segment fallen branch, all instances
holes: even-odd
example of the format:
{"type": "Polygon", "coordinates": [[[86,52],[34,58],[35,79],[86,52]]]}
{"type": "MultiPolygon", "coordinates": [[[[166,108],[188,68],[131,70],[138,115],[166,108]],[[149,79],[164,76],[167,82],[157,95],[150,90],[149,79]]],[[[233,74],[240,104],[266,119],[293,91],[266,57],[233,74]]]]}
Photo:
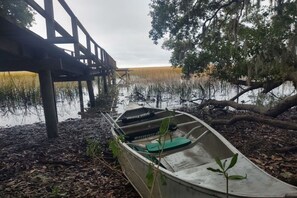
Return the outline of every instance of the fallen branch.
{"type": "Polygon", "coordinates": [[[255,122],[272,126],[284,129],[293,130],[297,130],[297,124],[291,122],[283,121],[266,117],[254,115],[237,115],[232,118],[227,120],[228,119],[220,119],[212,120],[210,124],[213,125],[230,125],[240,121],[248,121],[255,122]]]}
{"type": "Polygon", "coordinates": [[[48,161],[43,160],[38,162],[41,164],[45,164],[56,165],[69,166],[73,166],[79,163],[75,161],[62,161],[60,160],[48,161]]]}
{"type": "Polygon", "coordinates": [[[212,105],[215,106],[224,107],[229,106],[234,108],[238,110],[247,110],[255,113],[262,114],[263,114],[268,110],[264,107],[248,104],[238,104],[237,102],[231,101],[225,101],[227,100],[222,101],[214,100],[210,99],[212,100],[207,100],[203,103],[202,103],[197,107],[200,109],[201,109],[206,106],[212,105]]]}
{"type": "Polygon", "coordinates": [[[271,108],[269,108],[261,106],[248,104],[242,104],[236,103],[238,102],[223,100],[225,101],[211,100],[207,100],[199,105],[198,108],[201,109],[205,107],[210,105],[223,107],[228,106],[235,108],[237,110],[245,110],[249,111],[266,116],[272,117],[276,117],[281,114],[283,113],[292,107],[297,106],[297,94],[294,94],[296,95],[286,97],[286,98],[282,100],[271,108]]]}
{"type": "Polygon", "coordinates": [[[297,151],[297,146],[289,146],[291,147],[286,147],[275,149],[275,151],[280,152],[286,152],[297,151]]]}
{"type": "Polygon", "coordinates": [[[248,88],[243,90],[243,91],[240,92],[236,95],[230,99],[230,101],[234,101],[241,96],[247,92],[248,92],[255,89],[261,88],[263,86],[260,84],[256,84],[256,85],[248,87],[248,88]]]}

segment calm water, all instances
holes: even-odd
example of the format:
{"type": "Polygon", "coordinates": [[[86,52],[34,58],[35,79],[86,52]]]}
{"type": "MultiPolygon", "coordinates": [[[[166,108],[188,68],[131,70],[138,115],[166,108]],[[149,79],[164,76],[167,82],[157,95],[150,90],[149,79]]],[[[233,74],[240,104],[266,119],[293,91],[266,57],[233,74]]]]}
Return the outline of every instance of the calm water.
{"type": "MultiPolygon", "coordinates": [[[[140,83],[128,86],[124,85],[118,86],[118,91],[117,104],[113,106],[116,113],[120,113],[124,112],[127,105],[131,102],[144,106],[156,107],[158,94],[162,100],[158,103],[158,107],[173,109],[183,106],[187,106],[193,103],[189,102],[181,102],[180,98],[187,100],[194,100],[197,104],[202,98],[206,99],[211,98],[221,100],[227,100],[236,95],[238,91],[238,87],[232,86],[227,83],[211,82],[202,82],[180,81],[173,84],[167,83],[155,85],[153,84],[142,84],[140,83]]],[[[16,108],[12,111],[11,108],[3,106],[0,109],[0,127],[9,127],[17,125],[31,124],[38,122],[44,122],[44,117],[42,105],[30,105],[25,108],[20,107],[16,108]]],[[[289,83],[273,90],[273,97],[271,94],[266,97],[257,95],[262,91],[260,90],[256,90],[247,93],[240,97],[238,101],[240,103],[268,105],[272,104],[277,98],[294,93],[295,91],[294,87],[289,83]]],[[[79,111],[80,113],[80,108],[78,94],[75,94],[71,97],[63,97],[62,93],[59,97],[57,102],[58,118],[60,122],[72,118],[80,118],[79,111]]],[[[86,88],[83,89],[84,97],[84,106],[86,107],[89,100],[86,88]]],[[[98,93],[97,83],[94,83],[94,92],[96,96],[98,93]]]]}
{"type": "MultiPolygon", "coordinates": [[[[44,122],[44,116],[43,107],[40,105],[29,105],[23,108],[20,106],[11,110],[11,108],[6,107],[2,107],[0,113],[1,118],[0,121],[0,127],[9,127],[17,125],[32,124],[38,122],[44,122]]],[[[69,99],[64,98],[63,100],[58,100],[57,103],[58,117],[59,121],[63,121],[68,119],[71,118],[80,118],[80,115],[77,113],[80,112],[80,107],[78,95],[71,99],[67,98],[69,99]]],[[[87,107],[88,97],[86,90],[85,88],[84,91],[84,99],[85,107],[87,107]]]]}

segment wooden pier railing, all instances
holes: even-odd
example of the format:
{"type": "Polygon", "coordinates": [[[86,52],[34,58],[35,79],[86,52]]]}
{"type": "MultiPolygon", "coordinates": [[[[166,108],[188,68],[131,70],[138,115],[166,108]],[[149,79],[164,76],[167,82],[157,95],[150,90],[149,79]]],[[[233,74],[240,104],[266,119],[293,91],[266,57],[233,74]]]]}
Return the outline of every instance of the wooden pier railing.
{"type": "Polygon", "coordinates": [[[116,69],[116,61],[93,39],[84,27],[64,0],[57,0],[71,18],[71,26],[72,32],[70,33],[57,22],[55,20],[53,4],[53,0],[44,0],[44,9],[37,3],[33,0],[24,0],[30,6],[46,20],[47,36],[47,41],[52,44],[73,44],[73,51],[72,55],[80,61],[86,64],[92,70],[92,74],[97,75],[96,71],[99,72],[106,70],[105,72],[116,69]],[[78,41],[80,40],[79,30],[81,30],[86,41],[86,47],[78,41]],[[56,36],[56,31],[62,36],[56,36]]]}
{"type": "Polygon", "coordinates": [[[46,20],[46,37],[45,39],[25,28],[20,27],[7,19],[0,17],[0,71],[29,71],[38,73],[45,117],[47,132],[49,138],[58,137],[57,118],[57,113],[55,97],[54,81],[78,81],[78,85],[81,108],[81,112],[84,110],[83,103],[82,86],[81,81],[86,81],[88,90],[91,108],[95,106],[95,98],[92,84],[93,76],[103,76],[104,90],[107,91],[107,81],[106,76],[110,77],[117,70],[116,62],[90,35],[69,7],[64,0],[54,0],[55,2],[60,4],[64,10],[69,16],[71,20],[71,32],[69,32],[55,20],[53,0],[47,0],[43,0],[44,6],[40,6],[35,0],[24,0],[35,12],[40,14],[46,20]],[[64,50],[56,44],[68,44],[72,45],[72,49],[64,50]],[[87,43],[80,43],[80,40],[85,40],[87,43]]]}

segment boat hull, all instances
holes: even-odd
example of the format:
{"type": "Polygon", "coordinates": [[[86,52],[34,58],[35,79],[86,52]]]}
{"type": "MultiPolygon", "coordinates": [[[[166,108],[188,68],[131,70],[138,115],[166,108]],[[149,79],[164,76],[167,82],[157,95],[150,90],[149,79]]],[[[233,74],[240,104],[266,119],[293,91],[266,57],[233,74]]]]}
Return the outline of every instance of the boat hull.
{"type": "MultiPolygon", "coordinates": [[[[178,160],[188,157],[198,158],[202,156],[197,149],[190,153],[188,148],[185,152],[181,149],[171,153],[164,157],[169,163],[171,161],[176,163],[171,170],[154,163],[141,152],[137,151],[131,146],[131,142],[127,142],[117,141],[120,151],[118,157],[121,166],[124,173],[131,183],[142,197],[147,198],[151,197],[156,198],[160,197],[165,198],[178,198],[182,197],[189,198],[197,198],[226,197],[226,182],[223,176],[206,170],[209,167],[218,168],[214,159],[189,167],[185,166],[182,162],[178,164],[178,160]],[[149,182],[146,176],[153,171],[157,173],[154,185],[149,187],[149,182]]],[[[203,125],[209,132],[209,138],[214,138],[212,142],[206,139],[203,146],[207,147],[210,143],[215,145],[206,151],[212,153],[216,152],[217,155],[221,155],[221,158],[230,160],[230,154],[239,153],[239,158],[238,167],[233,174],[248,174],[248,180],[230,182],[229,198],[242,197],[297,197],[297,188],[281,181],[269,175],[260,169],[243,155],[224,138],[217,132],[207,124],[195,117],[186,113],[181,112],[177,112],[196,121],[203,125]],[[252,182],[258,182],[256,185],[252,182]]],[[[119,139],[120,134],[112,127],[112,133],[115,139],[119,139]]],[[[141,123],[129,128],[134,130],[138,127],[141,127],[141,123]]],[[[117,119],[118,122],[123,115],[117,119]]],[[[129,112],[129,116],[134,114],[129,112]]],[[[146,127],[154,124],[150,123],[146,127]]],[[[159,161],[163,158],[157,158],[159,161]]],[[[188,118],[184,120],[190,121],[188,118]]],[[[192,149],[196,147],[193,145],[192,149]]]]}

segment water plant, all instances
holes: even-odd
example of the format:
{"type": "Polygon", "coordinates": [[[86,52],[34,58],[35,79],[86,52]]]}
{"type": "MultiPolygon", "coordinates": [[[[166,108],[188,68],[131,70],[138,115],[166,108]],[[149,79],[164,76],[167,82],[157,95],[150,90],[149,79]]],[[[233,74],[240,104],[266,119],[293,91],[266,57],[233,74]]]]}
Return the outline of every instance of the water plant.
{"type": "Polygon", "coordinates": [[[234,154],[228,166],[225,164],[227,164],[227,160],[226,160],[222,163],[217,157],[215,160],[216,162],[219,167],[218,169],[215,169],[211,167],[208,167],[207,170],[214,172],[221,173],[226,180],[226,197],[228,198],[229,196],[229,180],[242,180],[247,178],[247,175],[243,176],[239,175],[229,175],[228,171],[233,168],[236,164],[238,159],[238,153],[237,153],[235,154],[234,154]]]}

